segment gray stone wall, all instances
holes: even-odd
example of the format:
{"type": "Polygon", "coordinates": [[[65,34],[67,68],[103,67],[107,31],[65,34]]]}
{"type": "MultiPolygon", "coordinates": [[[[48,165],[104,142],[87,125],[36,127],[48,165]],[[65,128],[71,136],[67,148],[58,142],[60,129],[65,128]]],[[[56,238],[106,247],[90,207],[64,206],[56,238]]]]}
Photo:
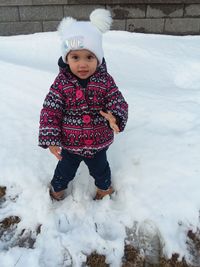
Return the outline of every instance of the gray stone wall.
{"type": "Polygon", "coordinates": [[[111,10],[114,19],[112,29],[115,30],[124,30],[133,32],[150,33],[181,35],[186,35],[190,34],[195,35],[200,35],[200,0],[116,0],[75,0],[0,0],[0,35],[4,36],[20,34],[26,34],[45,31],[55,31],[60,20],[65,16],[71,16],[83,20],[88,20],[89,15],[93,9],[101,7],[111,10]]]}

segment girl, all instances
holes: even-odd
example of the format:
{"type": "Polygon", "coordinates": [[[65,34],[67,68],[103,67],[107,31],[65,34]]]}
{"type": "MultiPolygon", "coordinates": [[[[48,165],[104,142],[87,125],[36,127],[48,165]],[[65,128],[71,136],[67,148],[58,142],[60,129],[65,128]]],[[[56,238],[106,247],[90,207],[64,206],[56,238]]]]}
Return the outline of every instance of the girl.
{"type": "Polygon", "coordinates": [[[60,200],[64,198],[64,191],[67,187],[69,182],[74,178],[81,161],[84,161],[88,168],[91,176],[94,178],[97,189],[95,199],[101,199],[105,196],[114,193],[111,183],[111,173],[106,154],[107,149],[113,141],[114,136],[113,132],[118,133],[124,130],[128,116],[128,106],[124,98],[118,89],[113,79],[107,71],[105,61],[103,57],[102,38],[102,33],[110,29],[112,19],[108,10],[101,9],[97,9],[90,14],[90,21],[78,21],[69,17],[62,20],[59,26],[58,30],[61,36],[62,44],[62,60],[59,61],[60,71],[51,87],[45,99],[41,113],[40,119],[39,146],[49,149],[56,157],[59,160],[51,182],[50,194],[53,199],[60,200]]]}

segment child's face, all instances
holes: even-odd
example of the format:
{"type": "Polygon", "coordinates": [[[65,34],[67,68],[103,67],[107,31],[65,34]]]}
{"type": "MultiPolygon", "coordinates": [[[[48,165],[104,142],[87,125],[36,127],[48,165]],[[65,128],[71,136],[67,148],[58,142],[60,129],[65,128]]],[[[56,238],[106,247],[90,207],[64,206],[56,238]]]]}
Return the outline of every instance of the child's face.
{"type": "Polygon", "coordinates": [[[81,79],[86,79],[89,77],[96,71],[98,63],[96,56],[91,52],[88,50],[84,50],[86,49],[82,50],[78,50],[70,51],[68,55],[67,56],[67,63],[69,66],[72,73],[81,79]]]}

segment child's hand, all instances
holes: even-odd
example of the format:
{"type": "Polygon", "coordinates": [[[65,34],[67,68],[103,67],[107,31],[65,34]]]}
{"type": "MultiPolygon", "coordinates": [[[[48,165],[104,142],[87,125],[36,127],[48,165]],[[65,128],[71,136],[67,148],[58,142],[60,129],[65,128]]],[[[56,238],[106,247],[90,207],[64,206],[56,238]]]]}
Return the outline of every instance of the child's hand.
{"type": "Polygon", "coordinates": [[[119,133],[120,131],[118,125],[116,123],[116,119],[109,110],[107,113],[102,111],[100,111],[100,113],[103,117],[107,119],[111,128],[115,133],[119,133]]]}
{"type": "Polygon", "coordinates": [[[59,160],[61,160],[62,159],[61,154],[61,148],[57,146],[49,146],[49,149],[52,154],[54,154],[55,157],[59,160]]]}

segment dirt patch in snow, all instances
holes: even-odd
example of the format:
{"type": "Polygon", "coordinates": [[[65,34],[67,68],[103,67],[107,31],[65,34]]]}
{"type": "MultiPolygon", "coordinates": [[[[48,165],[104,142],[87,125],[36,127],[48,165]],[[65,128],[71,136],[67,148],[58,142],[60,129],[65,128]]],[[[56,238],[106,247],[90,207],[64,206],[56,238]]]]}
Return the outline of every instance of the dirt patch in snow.
{"type": "Polygon", "coordinates": [[[106,257],[104,255],[100,255],[95,252],[94,252],[87,257],[86,265],[89,267],[109,267],[109,265],[104,261],[106,261],[106,257]]]}
{"type": "Polygon", "coordinates": [[[12,226],[19,223],[20,222],[20,218],[17,216],[12,216],[5,218],[1,221],[0,222],[0,227],[3,231],[3,229],[6,230],[10,228],[12,226]]]}
{"type": "Polygon", "coordinates": [[[3,186],[0,186],[0,198],[4,197],[6,194],[6,187],[5,186],[1,187],[3,186]]]}

